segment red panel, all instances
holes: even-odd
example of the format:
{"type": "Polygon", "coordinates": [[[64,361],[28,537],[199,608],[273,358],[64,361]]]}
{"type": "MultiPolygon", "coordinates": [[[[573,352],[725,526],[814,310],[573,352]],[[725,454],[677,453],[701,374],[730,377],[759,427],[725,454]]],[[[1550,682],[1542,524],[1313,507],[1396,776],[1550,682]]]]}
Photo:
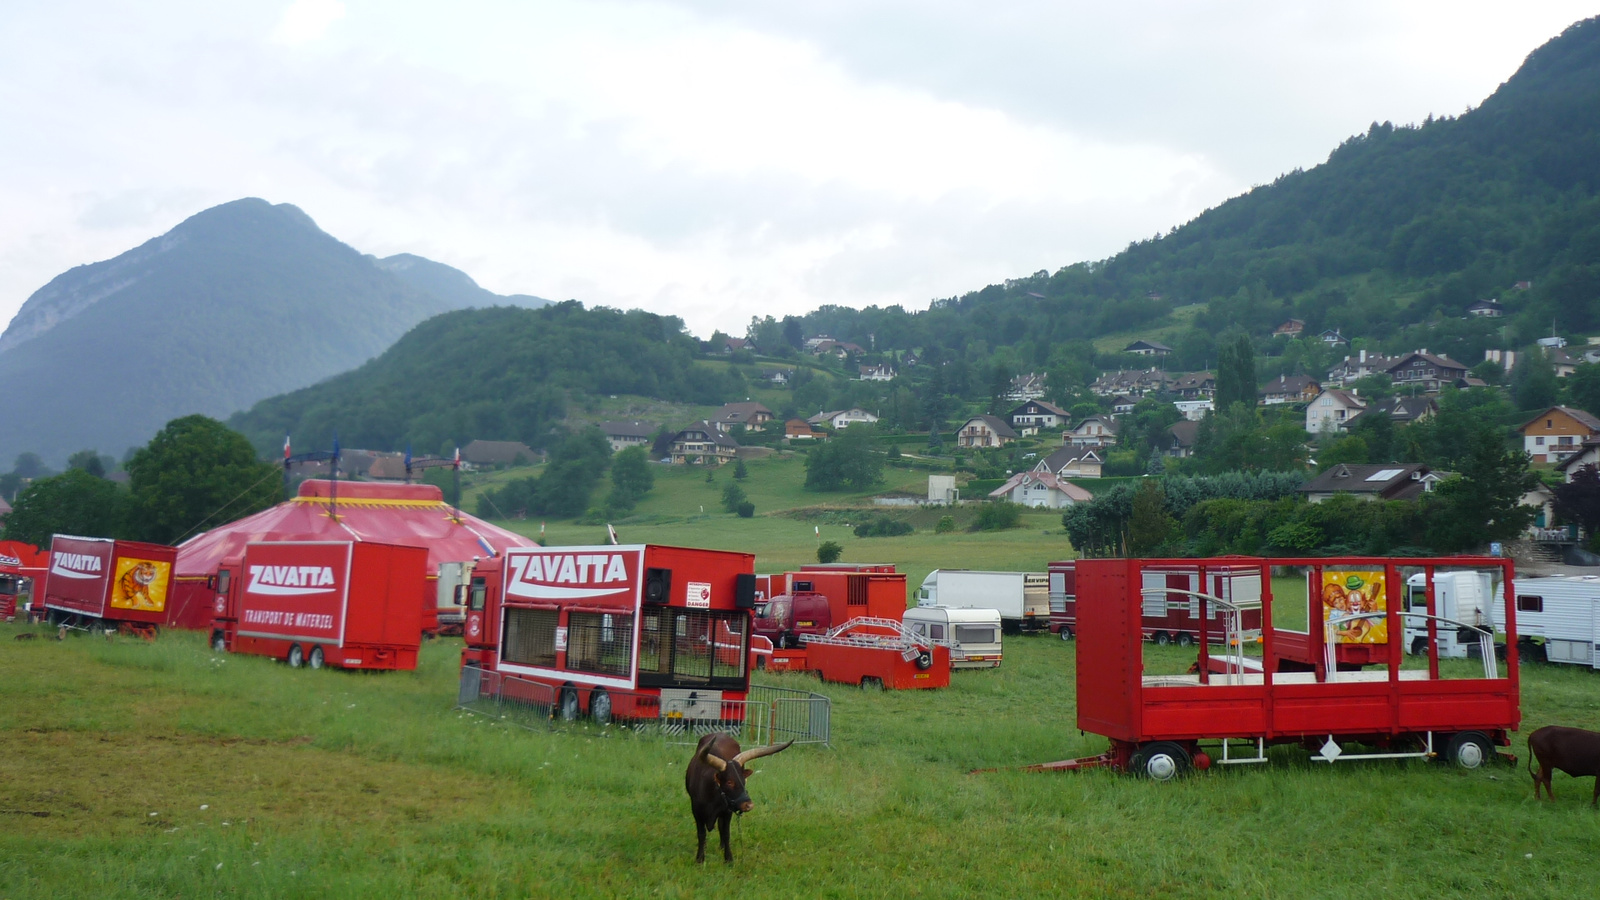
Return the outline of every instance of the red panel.
{"type": "Polygon", "coordinates": [[[115,546],[113,541],[56,535],[52,541],[51,564],[44,586],[45,605],[52,608],[99,617],[105,614],[115,546]]]}
{"type": "Polygon", "coordinates": [[[1215,686],[1144,688],[1142,732],[1138,740],[1209,738],[1264,733],[1266,729],[1266,690],[1258,686],[1215,686]]]}
{"type": "Polygon", "coordinates": [[[241,575],[242,582],[237,625],[238,632],[248,637],[288,639],[341,645],[345,637],[347,601],[352,572],[351,543],[274,542],[251,544],[247,549],[241,575]]]}
{"type": "MultiPolygon", "coordinates": [[[[636,606],[636,596],[642,581],[643,548],[592,547],[540,548],[510,550],[506,555],[507,574],[505,588],[507,603],[552,603],[631,612],[636,606]]],[[[684,591],[688,580],[675,578],[672,587],[675,593],[684,591]]]]}
{"type": "Polygon", "coordinates": [[[1076,671],[1078,690],[1078,728],[1122,740],[1135,740],[1139,731],[1136,713],[1140,702],[1140,670],[1142,666],[1139,621],[1138,576],[1129,560],[1079,560],[1077,567],[1077,618],[1079,633],[1076,656],[1076,671]]]}

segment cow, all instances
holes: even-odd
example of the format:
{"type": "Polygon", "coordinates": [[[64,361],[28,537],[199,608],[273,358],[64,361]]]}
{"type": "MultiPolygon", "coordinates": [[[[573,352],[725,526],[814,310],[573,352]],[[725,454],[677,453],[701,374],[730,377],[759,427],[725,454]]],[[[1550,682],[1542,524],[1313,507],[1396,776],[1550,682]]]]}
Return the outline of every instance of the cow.
{"type": "Polygon", "coordinates": [[[712,733],[701,738],[686,770],[685,783],[696,825],[698,841],[696,863],[704,863],[706,838],[713,825],[718,829],[725,862],[731,863],[733,859],[729,842],[730,821],[734,813],[742,814],[749,811],[753,805],[744,783],[753,773],[744,765],[755,759],[780,752],[792,745],[792,741],[741,752],[737,741],[725,733],[712,733]]]}
{"type": "Polygon", "coordinates": [[[1564,726],[1545,726],[1532,733],[1528,740],[1530,752],[1529,769],[1534,781],[1536,799],[1540,798],[1541,784],[1550,800],[1554,800],[1551,779],[1554,770],[1560,770],[1574,777],[1596,776],[1595,791],[1591,806],[1600,805],[1600,733],[1564,726]],[[1536,758],[1540,769],[1534,773],[1532,765],[1536,758]]]}

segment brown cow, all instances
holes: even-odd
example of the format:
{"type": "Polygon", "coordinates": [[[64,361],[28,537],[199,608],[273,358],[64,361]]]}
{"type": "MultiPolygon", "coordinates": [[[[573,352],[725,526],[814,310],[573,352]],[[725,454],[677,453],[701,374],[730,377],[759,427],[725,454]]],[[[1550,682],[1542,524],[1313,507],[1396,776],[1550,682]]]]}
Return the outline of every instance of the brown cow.
{"type": "Polygon", "coordinates": [[[753,805],[744,783],[753,772],[744,766],[749,761],[787,749],[794,741],[741,752],[738,742],[728,734],[712,733],[701,738],[686,771],[685,783],[696,824],[698,841],[696,863],[704,863],[706,838],[713,825],[718,829],[725,862],[733,862],[729,841],[729,827],[733,813],[747,813],[753,805]]]}
{"type": "Polygon", "coordinates": [[[1554,799],[1551,781],[1553,771],[1560,770],[1574,777],[1597,776],[1592,806],[1600,805],[1600,733],[1565,726],[1545,726],[1532,733],[1528,740],[1530,752],[1529,769],[1534,781],[1536,800],[1540,797],[1541,784],[1550,800],[1554,799]],[[1531,766],[1536,758],[1540,769],[1535,773],[1531,766]]]}

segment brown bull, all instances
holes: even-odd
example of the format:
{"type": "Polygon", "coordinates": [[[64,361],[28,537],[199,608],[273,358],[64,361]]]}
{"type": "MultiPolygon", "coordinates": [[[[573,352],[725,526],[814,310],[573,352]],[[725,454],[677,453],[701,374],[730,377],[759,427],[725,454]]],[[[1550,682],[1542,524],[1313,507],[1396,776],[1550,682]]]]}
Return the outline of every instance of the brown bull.
{"type": "Polygon", "coordinates": [[[686,770],[685,783],[696,825],[698,841],[696,863],[704,863],[706,836],[714,825],[718,829],[725,862],[733,861],[729,841],[730,822],[734,813],[742,814],[749,811],[753,805],[744,783],[753,772],[744,766],[750,761],[788,749],[792,741],[741,752],[738,742],[728,734],[714,733],[701,738],[686,770]]]}
{"type": "Polygon", "coordinates": [[[1532,733],[1528,740],[1530,752],[1529,769],[1534,781],[1536,800],[1540,797],[1541,785],[1550,800],[1554,800],[1551,778],[1554,771],[1559,770],[1575,777],[1597,776],[1592,806],[1600,805],[1600,733],[1565,726],[1545,726],[1532,733]],[[1538,772],[1533,772],[1532,765],[1535,758],[1539,764],[1538,772]]]}

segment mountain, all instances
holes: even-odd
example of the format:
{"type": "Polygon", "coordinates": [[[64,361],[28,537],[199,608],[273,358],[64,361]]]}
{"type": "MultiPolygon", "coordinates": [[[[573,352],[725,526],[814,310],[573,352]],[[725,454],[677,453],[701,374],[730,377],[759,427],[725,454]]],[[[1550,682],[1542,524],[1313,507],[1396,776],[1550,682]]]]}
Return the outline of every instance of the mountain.
{"type": "Polygon", "coordinates": [[[530,295],[499,295],[481,287],[467,274],[450,266],[411,254],[398,254],[380,259],[369,257],[378,267],[416,288],[447,301],[454,308],[482,307],[506,305],[536,308],[549,305],[551,301],[530,295]]]}
{"type": "Polygon", "coordinates": [[[167,233],[112,259],[71,269],[32,294],[0,338],[0,383],[11,388],[0,397],[0,465],[29,449],[56,463],[81,448],[117,453],[143,443],[169,419],[196,412],[223,418],[264,398],[299,388],[355,367],[385,350],[416,324],[436,314],[470,305],[539,301],[535,298],[503,298],[477,287],[464,273],[418,257],[372,260],[327,234],[297,207],[252,198],[235,201],[196,214],[167,233]]]}

